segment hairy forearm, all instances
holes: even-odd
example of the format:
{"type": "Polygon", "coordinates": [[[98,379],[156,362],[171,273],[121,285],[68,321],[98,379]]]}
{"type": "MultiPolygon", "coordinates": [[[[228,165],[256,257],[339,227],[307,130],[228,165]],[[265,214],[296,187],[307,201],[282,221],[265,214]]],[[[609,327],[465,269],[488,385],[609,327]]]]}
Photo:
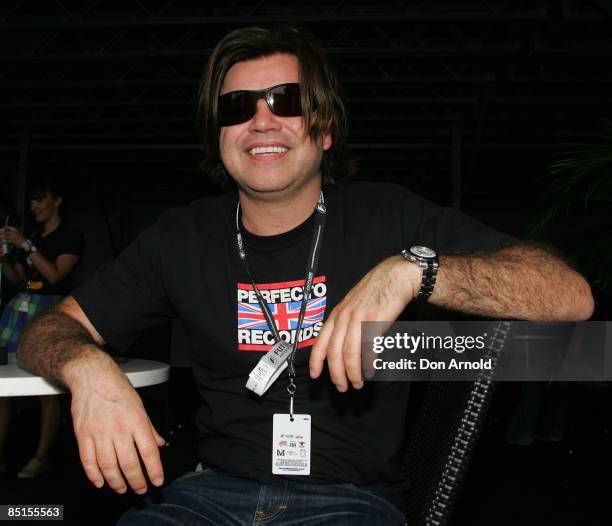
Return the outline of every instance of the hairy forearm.
{"type": "Polygon", "coordinates": [[[593,300],[589,286],[586,280],[562,261],[544,249],[528,245],[515,245],[490,254],[466,256],[441,256],[438,280],[429,302],[442,307],[483,316],[533,320],[573,320],[588,319],[593,313],[593,300]]]}
{"type": "Polygon", "coordinates": [[[18,343],[17,350],[17,357],[23,368],[32,373],[69,385],[69,377],[70,367],[83,359],[98,355],[103,359],[109,359],[82,324],[56,307],[52,307],[43,313],[25,328],[18,343]]]}

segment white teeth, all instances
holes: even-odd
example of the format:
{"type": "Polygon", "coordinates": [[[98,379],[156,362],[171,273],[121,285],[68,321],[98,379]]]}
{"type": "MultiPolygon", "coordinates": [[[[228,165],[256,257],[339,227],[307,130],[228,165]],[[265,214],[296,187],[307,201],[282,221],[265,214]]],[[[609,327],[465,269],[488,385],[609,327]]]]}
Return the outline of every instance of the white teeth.
{"type": "Polygon", "coordinates": [[[284,153],[288,151],[288,148],[279,146],[272,146],[268,147],[256,147],[249,150],[248,153],[251,155],[270,153],[284,153]]]}

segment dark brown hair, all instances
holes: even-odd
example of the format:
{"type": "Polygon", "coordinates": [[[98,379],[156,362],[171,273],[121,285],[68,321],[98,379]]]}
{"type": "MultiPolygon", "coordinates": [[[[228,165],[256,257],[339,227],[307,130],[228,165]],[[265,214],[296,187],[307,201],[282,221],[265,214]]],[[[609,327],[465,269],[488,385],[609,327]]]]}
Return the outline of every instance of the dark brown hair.
{"type": "Polygon", "coordinates": [[[326,133],[330,133],[333,140],[331,148],[323,152],[321,171],[324,185],[349,175],[349,164],[344,155],[348,131],[348,122],[342,90],[337,75],[328,62],[323,49],[309,31],[289,25],[280,25],[268,28],[252,27],[235,30],[226,35],[213,50],[205,70],[200,87],[198,102],[198,115],[207,152],[207,158],[203,165],[204,169],[214,179],[223,184],[228,182],[228,176],[221,162],[219,150],[219,133],[218,102],[220,90],[227,72],[235,63],[267,56],[277,53],[287,53],[297,56],[300,69],[301,103],[303,108],[317,108],[314,112],[304,112],[305,128],[312,139],[316,140],[326,133]]]}
{"type": "Polygon", "coordinates": [[[51,175],[44,175],[42,176],[34,177],[30,182],[28,186],[29,188],[29,195],[32,200],[37,197],[41,197],[48,193],[55,198],[64,196],[64,184],[58,177],[51,175]]]}

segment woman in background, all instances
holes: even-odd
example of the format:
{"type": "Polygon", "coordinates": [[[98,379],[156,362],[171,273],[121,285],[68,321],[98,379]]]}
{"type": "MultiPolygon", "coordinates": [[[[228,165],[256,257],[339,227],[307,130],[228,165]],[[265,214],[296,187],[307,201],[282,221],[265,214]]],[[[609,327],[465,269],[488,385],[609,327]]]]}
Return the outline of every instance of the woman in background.
{"type": "MultiPolygon", "coordinates": [[[[20,292],[6,305],[0,320],[0,347],[6,347],[9,363],[16,363],[15,352],[17,341],[25,324],[47,307],[52,306],[71,291],[73,273],[82,255],[84,248],[84,239],[82,233],[64,224],[60,214],[60,207],[63,201],[63,193],[57,183],[48,177],[34,183],[31,190],[31,211],[37,226],[27,239],[16,228],[9,226],[0,229],[0,241],[3,245],[13,245],[13,257],[8,257],[4,249],[0,249],[3,276],[20,292]]],[[[59,426],[60,416],[60,405],[57,396],[41,396],[41,433],[36,454],[18,474],[18,478],[36,478],[50,468],[48,455],[59,426]]],[[[4,445],[11,411],[10,398],[0,398],[0,474],[6,471],[4,445]]]]}

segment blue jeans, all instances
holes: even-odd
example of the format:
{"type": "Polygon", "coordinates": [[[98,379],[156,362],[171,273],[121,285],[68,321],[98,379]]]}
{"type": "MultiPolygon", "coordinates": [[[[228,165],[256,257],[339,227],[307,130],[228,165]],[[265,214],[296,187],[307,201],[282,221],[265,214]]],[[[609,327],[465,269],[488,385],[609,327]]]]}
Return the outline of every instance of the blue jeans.
{"type": "Polygon", "coordinates": [[[210,525],[214,526],[245,525],[303,526],[310,525],[362,525],[366,526],[387,525],[400,526],[405,524],[404,516],[392,505],[382,498],[350,484],[318,484],[278,478],[269,483],[262,483],[206,469],[200,472],[191,472],[181,477],[162,490],[157,503],[148,497],[142,505],[127,512],[118,522],[119,526],[142,525],[174,525],[178,526],[197,525],[210,525]]]}

